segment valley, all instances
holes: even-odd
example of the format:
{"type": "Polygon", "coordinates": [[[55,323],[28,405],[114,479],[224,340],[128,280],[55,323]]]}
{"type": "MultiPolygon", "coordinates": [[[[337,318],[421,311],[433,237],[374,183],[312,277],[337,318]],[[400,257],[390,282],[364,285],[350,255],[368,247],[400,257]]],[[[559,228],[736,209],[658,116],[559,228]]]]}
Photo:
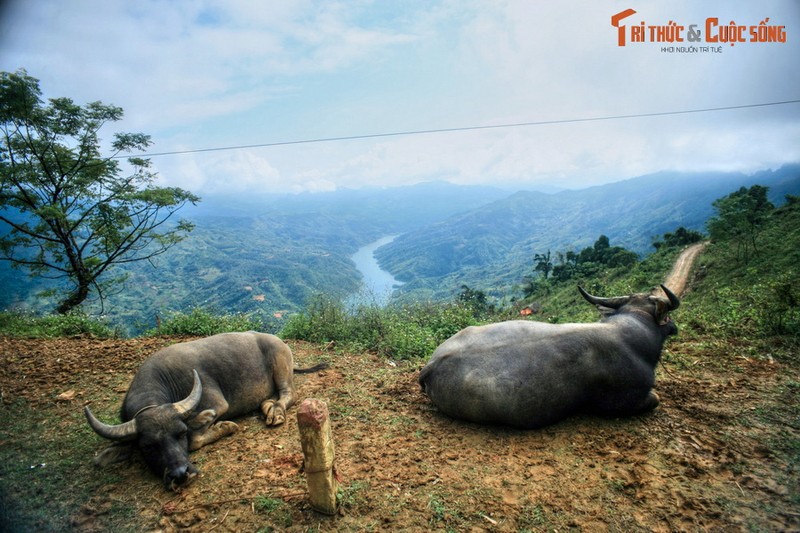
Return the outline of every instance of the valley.
{"type": "MultiPolygon", "coordinates": [[[[742,186],[757,183],[770,187],[770,199],[778,205],[786,193],[800,193],[800,165],[791,165],[754,174],[656,174],[586,189],[544,193],[430,183],[393,189],[351,190],[314,194],[208,198],[181,214],[197,226],[186,240],[153,261],[115,269],[108,274],[127,278],[121,286],[85,307],[87,314],[104,316],[124,336],[140,334],[176,312],[202,308],[218,313],[244,313],[258,318],[265,331],[279,331],[286,317],[301,310],[313,295],[324,294],[340,300],[358,292],[364,277],[351,257],[360,249],[389,234],[399,237],[374,250],[381,269],[403,284],[392,295],[391,302],[452,301],[463,285],[485,292],[494,301],[501,302],[520,297],[523,279],[533,274],[533,255],[550,251],[555,259],[562,253],[591,245],[600,235],[609,236],[612,246],[622,246],[643,256],[653,251],[653,239],[680,226],[703,231],[714,200],[742,186]]],[[[0,293],[0,308],[41,313],[50,311],[57,301],[58,286],[41,279],[32,280],[5,264],[0,265],[0,281],[6,289],[0,293]],[[55,294],[42,294],[42,290],[55,290],[55,294]]]]}
{"type": "Polygon", "coordinates": [[[547,194],[523,191],[416,231],[407,233],[376,252],[382,267],[406,283],[395,296],[401,300],[425,297],[435,300],[450,299],[463,284],[484,290],[494,298],[500,299],[513,293],[525,276],[533,274],[534,255],[550,252],[553,257],[590,246],[602,234],[610,238],[611,245],[624,247],[642,257],[654,251],[652,244],[654,239],[679,227],[704,232],[706,220],[713,214],[713,201],[743,186],[762,184],[769,187],[770,199],[777,205],[782,204],[785,195],[800,193],[800,166],[795,165],[747,176],[742,174],[656,174],[587,189],[547,194]]]}
{"type": "Polygon", "coordinates": [[[357,291],[347,296],[344,303],[348,306],[369,305],[373,304],[382,307],[388,304],[395,289],[403,284],[389,273],[381,268],[375,257],[375,250],[390,243],[397,237],[393,235],[384,237],[360,248],[351,258],[362,278],[362,283],[357,291]]]}

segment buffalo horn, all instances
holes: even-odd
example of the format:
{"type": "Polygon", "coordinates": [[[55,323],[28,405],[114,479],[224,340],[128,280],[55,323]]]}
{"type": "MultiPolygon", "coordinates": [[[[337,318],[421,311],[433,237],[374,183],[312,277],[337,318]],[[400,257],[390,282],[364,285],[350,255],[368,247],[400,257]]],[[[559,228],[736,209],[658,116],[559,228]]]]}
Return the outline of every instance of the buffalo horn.
{"type": "Polygon", "coordinates": [[[173,406],[176,410],[178,415],[186,417],[192,412],[199,403],[202,395],[202,385],[198,374],[196,370],[193,370],[194,382],[192,390],[186,398],[173,404],[173,406]]]}
{"type": "Polygon", "coordinates": [[[108,425],[98,420],[93,414],[88,406],[85,406],[84,411],[86,417],[89,424],[96,433],[102,437],[115,441],[125,441],[134,439],[137,434],[137,428],[136,421],[132,420],[118,425],[108,425]]]}
{"type": "Polygon", "coordinates": [[[594,296],[587,293],[582,287],[578,286],[578,288],[582,296],[589,302],[595,305],[601,306],[613,309],[618,309],[630,301],[630,296],[621,297],[603,298],[594,296]]]}
{"type": "Polygon", "coordinates": [[[662,289],[669,299],[670,303],[670,311],[678,308],[680,304],[679,298],[669,290],[666,286],[662,284],[661,287],[662,289]]]}

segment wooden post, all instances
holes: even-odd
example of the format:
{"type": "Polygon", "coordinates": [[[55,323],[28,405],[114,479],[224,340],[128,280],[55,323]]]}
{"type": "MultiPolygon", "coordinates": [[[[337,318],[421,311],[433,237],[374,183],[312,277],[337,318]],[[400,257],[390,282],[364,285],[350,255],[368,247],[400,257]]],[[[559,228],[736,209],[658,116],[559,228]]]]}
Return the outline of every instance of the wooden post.
{"type": "Polygon", "coordinates": [[[300,405],[297,411],[297,417],[302,449],[304,456],[304,469],[306,474],[311,506],[315,510],[322,513],[332,515],[337,511],[336,501],[337,483],[334,471],[334,448],[327,405],[323,401],[315,399],[306,399],[300,405]]]}

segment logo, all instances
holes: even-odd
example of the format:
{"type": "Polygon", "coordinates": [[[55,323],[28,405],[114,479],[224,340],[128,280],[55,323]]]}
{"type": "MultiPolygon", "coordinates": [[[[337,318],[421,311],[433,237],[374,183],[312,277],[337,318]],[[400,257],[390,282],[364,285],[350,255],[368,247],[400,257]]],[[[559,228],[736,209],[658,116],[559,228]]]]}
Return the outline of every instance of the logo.
{"type": "Polygon", "coordinates": [[[665,24],[648,24],[644,21],[632,22],[637,19],[629,18],[638,13],[633,9],[627,9],[611,16],[611,25],[617,29],[617,46],[624,47],[641,43],[657,43],[671,46],[662,46],[661,52],[710,52],[721,53],[724,45],[734,46],[740,43],[787,43],[787,33],[784,25],[771,24],[769,18],[765,18],[756,24],[740,25],[733,21],[722,23],[718,17],[709,17],[701,24],[683,24],[670,20],[665,24]]]}

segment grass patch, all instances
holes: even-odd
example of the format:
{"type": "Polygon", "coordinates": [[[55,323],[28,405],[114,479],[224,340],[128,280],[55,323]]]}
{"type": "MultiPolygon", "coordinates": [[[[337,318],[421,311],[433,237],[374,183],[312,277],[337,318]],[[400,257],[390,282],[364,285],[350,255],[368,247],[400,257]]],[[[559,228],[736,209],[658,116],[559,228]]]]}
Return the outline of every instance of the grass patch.
{"type": "Polygon", "coordinates": [[[0,313],[0,335],[9,337],[32,338],[53,338],[86,335],[103,338],[116,337],[116,333],[103,318],[90,316],[79,312],[74,312],[62,315],[55,314],[51,315],[38,315],[27,313],[4,311],[0,313]]]}
{"type": "Polygon", "coordinates": [[[552,525],[547,512],[543,506],[539,504],[528,504],[523,507],[518,519],[518,525],[520,533],[525,533],[537,531],[548,531],[552,529],[552,525]]]}
{"type": "MultiPolygon", "coordinates": [[[[4,421],[0,434],[0,476],[3,482],[2,505],[3,510],[2,523],[8,531],[35,531],[40,532],[61,531],[78,519],[70,506],[74,500],[87,501],[103,487],[121,480],[118,469],[95,469],[90,461],[97,448],[97,437],[83,421],[81,413],[66,414],[67,419],[50,411],[35,409],[21,400],[11,405],[0,404],[0,415],[4,421]],[[54,498],[53,494],[69,494],[70,498],[54,498]],[[18,438],[26,434],[31,438],[18,438]]],[[[134,529],[130,519],[136,513],[131,505],[116,503],[106,512],[107,523],[116,525],[115,530],[134,529]]]]}
{"type": "Polygon", "coordinates": [[[291,507],[283,500],[264,496],[258,496],[253,503],[253,507],[257,513],[266,515],[270,521],[272,523],[259,530],[264,532],[277,531],[292,526],[293,522],[291,507]]]}
{"type": "Polygon", "coordinates": [[[448,531],[459,531],[465,520],[461,511],[453,507],[448,501],[449,495],[442,493],[432,493],[429,495],[428,508],[431,514],[429,519],[429,523],[432,527],[437,528],[443,527],[448,531]]]}
{"type": "Polygon", "coordinates": [[[261,320],[250,314],[244,313],[218,313],[212,310],[196,307],[187,313],[181,312],[173,312],[165,319],[160,321],[157,327],[146,332],[145,336],[168,336],[173,335],[208,336],[227,332],[262,331],[264,325],[261,320]]]}
{"type": "Polygon", "coordinates": [[[419,303],[396,307],[361,306],[349,310],[342,302],[322,294],[312,301],[303,312],[292,316],[279,334],[283,337],[319,343],[335,342],[354,351],[368,351],[397,359],[409,359],[427,357],[443,341],[465,327],[478,323],[473,307],[460,303],[441,304],[419,303]]]}
{"type": "Polygon", "coordinates": [[[369,483],[362,481],[356,481],[345,486],[340,485],[337,490],[337,504],[344,509],[352,511],[361,507],[367,503],[366,493],[369,488],[369,483]]]}

